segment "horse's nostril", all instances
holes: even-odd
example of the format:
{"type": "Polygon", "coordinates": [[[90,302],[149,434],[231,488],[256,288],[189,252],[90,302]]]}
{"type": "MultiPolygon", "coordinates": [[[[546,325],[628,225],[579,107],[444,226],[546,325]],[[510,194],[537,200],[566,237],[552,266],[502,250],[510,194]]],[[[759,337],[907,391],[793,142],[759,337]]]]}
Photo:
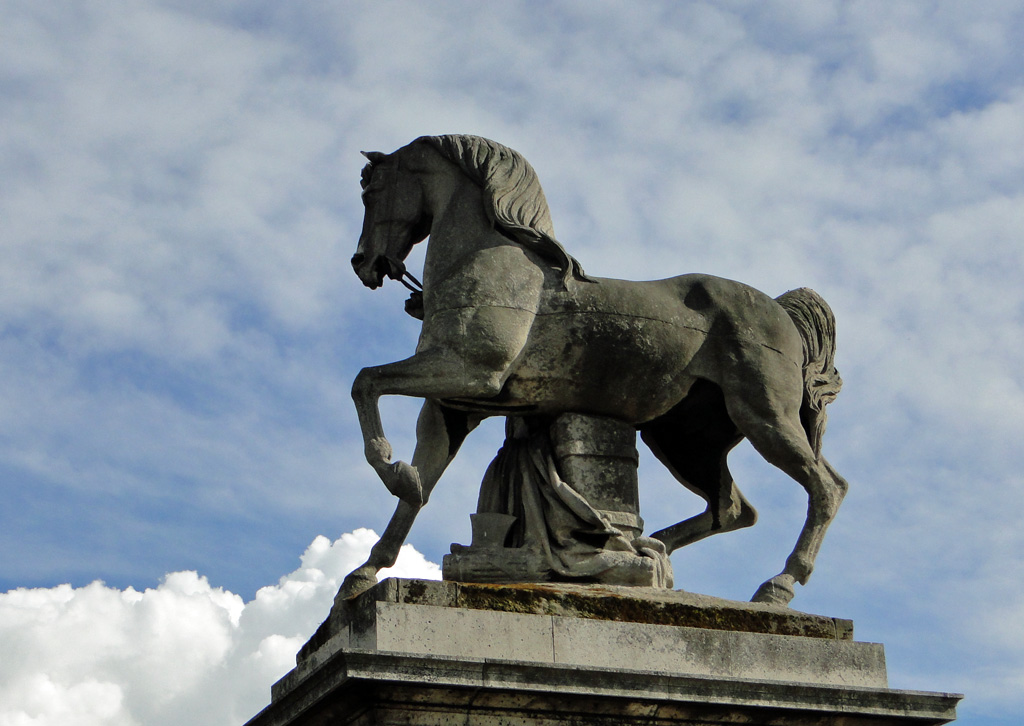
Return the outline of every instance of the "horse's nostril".
{"type": "Polygon", "coordinates": [[[354,268],[358,268],[362,264],[366,257],[361,253],[356,253],[352,258],[351,263],[354,268]]]}

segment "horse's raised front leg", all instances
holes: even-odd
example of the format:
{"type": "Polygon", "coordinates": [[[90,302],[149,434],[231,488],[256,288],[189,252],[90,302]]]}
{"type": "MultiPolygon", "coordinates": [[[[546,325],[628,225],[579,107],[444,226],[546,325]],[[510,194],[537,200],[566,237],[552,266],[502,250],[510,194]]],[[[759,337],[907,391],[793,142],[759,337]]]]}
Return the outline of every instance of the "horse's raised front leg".
{"type": "Polygon", "coordinates": [[[364,368],[357,376],[353,385],[352,394],[364,441],[365,457],[391,493],[412,505],[419,506],[424,502],[424,482],[417,468],[402,461],[392,462],[392,448],[384,433],[379,411],[379,398],[384,395],[403,395],[428,399],[492,397],[500,391],[505,370],[478,366],[473,371],[464,359],[456,359],[442,353],[422,352],[404,360],[380,366],[364,368]]]}
{"type": "Polygon", "coordinates": [[[414,503],[401,498],[395,512],[377,543],[372,547],[368,560],[346,577],[335,599],[336,603],[354,597],[376,584],[376,575],[380,570],[393,565],[419,511],[426,502],[434,486],[457,452],[466,435],[479,423],[481,418],[445,408],[429,398],[422,407],[417,424],[417,445],[411,468],[417,472],[417,480],[422,483],[420,503],[414,503]]]}
{"type": "Polygon", "coordinates": [[[438,402],[447,399],[488,399],[499,393],[514,361],[526,343],[535,313],[524,310],[495,307],[454,309],[434,315],[431,322],[425,323],[419,350],[412,357],[394,363],[362,369],[353,383],[352,394],[363,437],[366,458],[389,490],[401,499],[395,513],[367,563],[348,576],[338,597],[344,600],[373,585],[378,570],[393,564],[416,515],[467,433],[481,419],[445,407],[438,402]],[[378,402],[383,395],[401,395],[427,399],[417,425],[417,444],[412,466],[401,461],[392,462],[392,450],[383,430],[378,402]],[[442,334],[439,339],[429,331],[442,334]]]}
{"type": "Polygon", "coordinates": [[[399,395],[436,400],[451,399],[488,399],[499,393],[514,361],[526,344],[535,314],[525,310],[485,306],[445,311],[433,315],[425,325],[417,354],[401,361],[362,369],[353,383],[352,394],[363,437],[365,457],[389,490],[401,499],[415,505],[423,502],[423,483],[416,469],[401,461],[392,462],[392,448],[385,435],[379,412],[378,399],[385,395],[399,395]]]}

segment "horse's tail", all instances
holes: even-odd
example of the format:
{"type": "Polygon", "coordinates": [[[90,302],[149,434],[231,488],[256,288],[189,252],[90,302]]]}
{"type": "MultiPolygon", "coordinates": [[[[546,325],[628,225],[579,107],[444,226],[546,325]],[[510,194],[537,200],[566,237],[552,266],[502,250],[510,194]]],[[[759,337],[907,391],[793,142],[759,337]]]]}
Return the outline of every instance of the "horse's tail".
{"type": "Polygon", "coordinates": [[[842,386],[842,380],[834,365],[835,345],[835,320],[831,309],[822,297],[808,287],[786,292],[775,301],[786,310],[800,333],[803,344],[804,357],[803,368],[805,387],[800,412],[801,421],[816,457],[820,452],[827,417],[825,407],[836,398],[842,386]]]}

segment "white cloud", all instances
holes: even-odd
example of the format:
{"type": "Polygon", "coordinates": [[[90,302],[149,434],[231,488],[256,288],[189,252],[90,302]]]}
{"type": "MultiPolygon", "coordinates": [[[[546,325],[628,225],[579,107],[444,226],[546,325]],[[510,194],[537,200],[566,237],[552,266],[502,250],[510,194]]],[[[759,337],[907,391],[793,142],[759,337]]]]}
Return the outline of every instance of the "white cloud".
{"type": "MultiPolygon", "coordinates": [[[[295,653],[327,615],[343,576],[363,562],[378,536],[362,528],[333,541],[318,536],[302,555],[300,568],[258,591],[251,602],[210,583],[193,571],[169,573],[158,587],[140,592],[130,587],[120,591],[97,581],[80,589],[65,585],[47,589],[17,589],[0,595],[0,726],[156,726],[186,723],[215,726],[241,723],[269,703],[269,686],[294,666],[295,653]]],[[[440,570],[408,545],[403,547],[396,566],[380,575],[440,579],[440,570]]]]}

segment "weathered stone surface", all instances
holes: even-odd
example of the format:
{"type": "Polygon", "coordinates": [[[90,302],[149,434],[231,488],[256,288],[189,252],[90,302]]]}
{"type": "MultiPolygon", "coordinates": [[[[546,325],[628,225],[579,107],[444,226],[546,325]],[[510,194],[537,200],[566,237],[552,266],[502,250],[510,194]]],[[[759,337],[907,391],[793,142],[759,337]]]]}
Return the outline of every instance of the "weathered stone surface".
{"type": "Polygon", "coordinates": [[[787,609],[656,590],[576,586],[488,586],[392,579],[355,599],[302,650],[298,667],[273,687],[271,705],[248,726],[325,726],[329,724],[383,724],[430,725],[468,723],[492,725],[529,724],[773,724],[777,726],[915,724],[942,724],[954,719],[958,695],[894,690],[887,688],[882,645],[853,641],[850,621],[798,613],[787,609]],[[672,614],[681,616],[690,626],[664,624],[672,614]],[[742,629],[723,629],[728,623],[742,629]]]}
{"type": "Polygon", "coordinates": [[[480,726],[611,726],[618,724],[653,726],[693,726],[719,724],[762,724],[774,726],[929,726],[947,723],[955,718],[955,706],[960,697],[954,694],[865,688],[849,688],[680,676],[672,674],[483,660],[468,661],[449,658],[373,652],[339,652],[318,671],[248,722],[248,726],[311,726],[372,725],[435,726],[465,724],[480,726]]]}
{"type": "Polygon", "coordinates": [[[850,621],[798,613],[791,610],[678,593],[665,597],[665,590],[563,585],[494,586],[444,582],[389,579],[361,596],[347,612],[336,613],[298,654],[299,673],[308,672],[330,655],[344,649],[375,650],[415,654],[613,667],[705,675],[880,687],[886,687],[884,655],[881,645],[853,642],[850,621]]]}
{"type": "Polygon", "coordinates": [[[737,282],[699,273],[645,282],[590,277],[555,237],[546,199],[532,166],[515,150],[473,135],[423,136],[391,154],[370,151],[362,176],[364,221],[352,268],[367,287],[377,288],[389,277],[415,289],[408,309],[424,322],[415,354],[401,361],[362,369],[351,389],[368,462],[400,504],[368,561],[347,576],[337,598],[345,601],[374,585],[377,571],[392,564],[417,514],[469,432],[486,416],[506,416],[508,437],[483,486],[499,494],[482,498],[480,512],[508,514],[528,532],[523,542],[506,544],[511,553],[453,552],[445,575],[464,580],[498,579],[673,586],[667,555],[679,547],[754,524],[757,514],[738,489],[727,466],[727,454],[745,437],[771,463],[795,478],[809,495],[808,516],[782,571],[755,590],[754,600],[785,605],[810,575],[826,530],[847,491],[847,483],[820,454],[828,404],[838,395],[842,381],[835,367],[835,319],[825,299],[806,287],[773,298],[737,282]],[[638,510],[632,443],[636,433],[682,485],[708,502],[706,511],[643,538],[638,510]],[[394,459],[380,416],[379,398],[390,394],[424,398],[411,463],[394,459]],[[413,246],[428,238],[421,291],[403,263],[413,246]]]}
{"type": "Polygon", "coordinates": [[[734,601],[686,592],[660,589],[568,584],[563,583],[502,585],[388,578],[356,599],[337,603],[328,618],[298,654],[297,662],[303,661],[337,634],[350,628],[365,629],[374,617],[373,603],[389,603],[604,620],[708,629],[844,640],[853,640],[853,623],[849,620],[809,614],[765,604],[734,601]]]}
{"type": "Polygon", "coordinates": [[[883,647],[877,644],[684,627],[552,617],[554,662],[609,668],[666,672],[707,676],[854,686],[887,687],[887,682],[883,647]]]}
{"type": "Polygon", "coordinates": [[[612,524],[624,529],[630,529],[630,535],[639,536],[643,529],[643,521],[640,515],[637,470],[638,457],[635,427],[625,426],[613,419],[570,413],[556,417],[552,426],[555,459],[565,472],[565,479],[584,496],[591,505],[613,520],[612,524]]]}

